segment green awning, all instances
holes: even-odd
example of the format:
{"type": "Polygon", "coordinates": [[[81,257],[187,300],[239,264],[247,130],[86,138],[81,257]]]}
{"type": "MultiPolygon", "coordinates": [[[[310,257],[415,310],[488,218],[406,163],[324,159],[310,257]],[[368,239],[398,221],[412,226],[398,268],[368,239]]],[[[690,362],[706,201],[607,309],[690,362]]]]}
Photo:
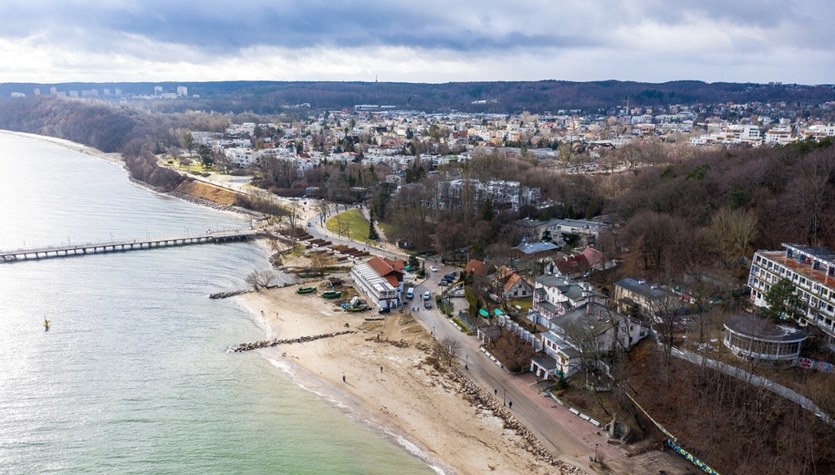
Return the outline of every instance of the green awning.
{"type": "Polygon", "coordinates": [[[485,318],[489,317],[489,313],[485,308],[484,310],[483,308],[479,310],[480,317],[481,316],[485,318]]]}

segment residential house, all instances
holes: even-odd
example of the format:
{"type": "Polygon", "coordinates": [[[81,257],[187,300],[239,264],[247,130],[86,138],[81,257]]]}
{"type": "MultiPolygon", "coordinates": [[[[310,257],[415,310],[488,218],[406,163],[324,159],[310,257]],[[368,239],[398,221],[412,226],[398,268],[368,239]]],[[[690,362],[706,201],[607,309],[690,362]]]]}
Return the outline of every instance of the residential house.
{"type": "Polygon", "coordinates": [[[523,298],[531,297],[533,292],[533,286],[524,278],[520,275],[512,271],[503,281],[502,288],[502,296],[504,300],[522,299],[523,298]]]}
{"type": "Polygon", "coordinates": [[[494,268],[492,264],[488,262],[472,259],[467,263],[463,272],[465,274],[469,274],[474,276],[485,277],[492,272],[494,268]]]}
{"type": "Polygon", "coordinates": [[[575,279],[583,277],[587,277],[591,270],[591,266],[586,258],[585,254],[574,254],[569,256],[563,255],[553,260],[549,266],[546,266],[546,270],[550,270],[553,274],[567,277],[575,279]]]}
{"type": "Polygon", "coordinates": [[[532,306],[527,316],[532,323],[544,325],[546,320],[560,316],[576,308],[591,298],[595,293],[590,284],[575,281],[563,276],[542,275],[535,279],[532,306]]]}
{"type": "Polygon", "coordinates": [[[649,334],[649,327],[638,320],[611,310],[603,304],[592,299],[564,314],[547,320],[548,331],[542,334],[543,352],[532,359],[530,369],[538,378],[547,378],[555,376],[570,376],[581,368],[583,364],[590,364],[599,357],[613,352],[619,348],[627,350],[649,334]]]}
{"type": "Polygon", "coordinates": [[[679,298],[667,290],[653,284],[649,284],[645,281],[632,278],[625,278],[616,282],[614,288],[614,299],[619,311],[632,316],[635,310],[647,317],[652,317],[663,311],[668,311],[678,307],[679,298]]]}

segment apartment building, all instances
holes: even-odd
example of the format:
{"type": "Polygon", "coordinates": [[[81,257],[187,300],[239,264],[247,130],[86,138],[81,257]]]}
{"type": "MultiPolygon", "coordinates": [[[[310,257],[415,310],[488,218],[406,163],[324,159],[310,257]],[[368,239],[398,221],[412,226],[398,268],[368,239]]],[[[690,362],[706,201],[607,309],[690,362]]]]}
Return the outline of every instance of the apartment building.
{"type": "Polygon", "coordinates": [[[748,284],[751,289],[751,298],[755,306],[768,307],[765,297],[773,284],[784,278],[790,280],[794,285],[802,300],[807,306],[804,318],[799,322],[802,326],[813,325],[823,332],[826,337],[824,341],[831,351],[835,351],[835,251],[824,248],[782,243],[783,250],[760,250],[755,253],[748,279],[748,284]]]}

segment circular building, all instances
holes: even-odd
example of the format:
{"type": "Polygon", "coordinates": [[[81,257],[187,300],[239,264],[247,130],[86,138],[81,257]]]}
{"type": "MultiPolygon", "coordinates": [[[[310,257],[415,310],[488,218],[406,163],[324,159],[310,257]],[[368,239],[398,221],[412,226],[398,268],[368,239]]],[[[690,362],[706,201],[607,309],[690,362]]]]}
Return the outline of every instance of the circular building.
{"type": "Polygon", "coordinates": [[[762,363],[779,365],[784,364],[791,364],[799,355],[802,344],[808,336],[804,330],[785,325],[778,325],[767,319],[745,314],[731,316],[724,324],[725,334],[723,344],[739,357],[762,363]]]}

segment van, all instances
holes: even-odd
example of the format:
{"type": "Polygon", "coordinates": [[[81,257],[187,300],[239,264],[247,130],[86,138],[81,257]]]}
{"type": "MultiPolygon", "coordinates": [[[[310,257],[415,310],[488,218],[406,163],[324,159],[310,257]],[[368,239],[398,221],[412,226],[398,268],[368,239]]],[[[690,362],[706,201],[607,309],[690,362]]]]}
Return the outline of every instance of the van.
{"type": "Polygon", "coordinates": [[[406,292],[406,298],[410,300],[414,297],[414,289],[413,287],[409,287],[406,292]]]}
{"type": "Polygon", "coordinates": [[[431,297],[430,293],[429,291],[425,291],[423,295],[423,300],[425,301],[429,301],[431,297]]]}

